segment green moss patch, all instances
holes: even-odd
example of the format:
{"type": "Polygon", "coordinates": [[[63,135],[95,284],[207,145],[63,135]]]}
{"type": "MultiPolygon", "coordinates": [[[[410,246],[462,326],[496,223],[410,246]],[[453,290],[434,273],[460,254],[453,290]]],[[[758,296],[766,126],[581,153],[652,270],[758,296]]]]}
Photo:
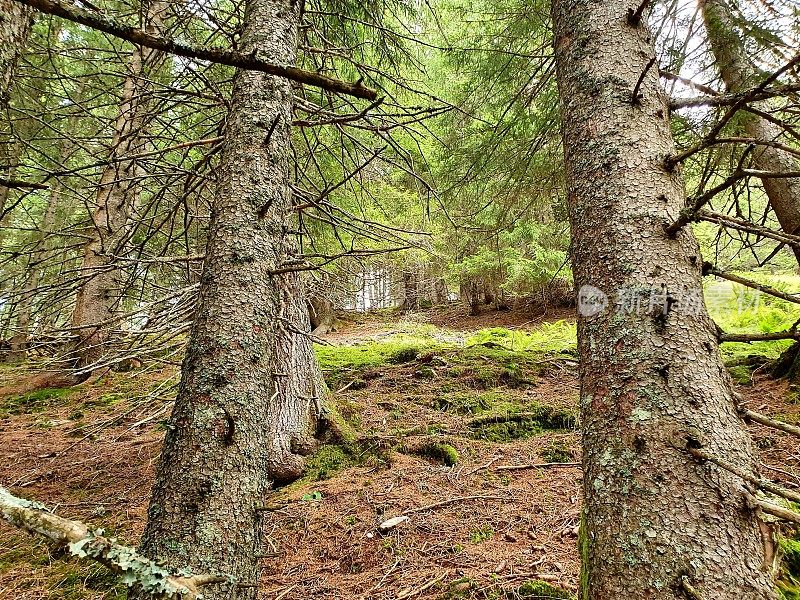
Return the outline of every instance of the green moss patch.
{"type": "Polygon", "coordinates": [[[554,441],[547,447],[539,451],[539,455],[545,462],[554,463],[570,463],[575,461],[575,456],[571,449],[562,443],[554,441]]]}
{"type": "Polygon", "coordinates": [[[506,598],[522,598],[548,600],[574,600],[574,596],[566,591],[541,580],[532,580],[524,583],[517,589],[506,593],[506,598]]]}
{"type": "Polygon", "coordinates": [[[456,392],[446,393],[436,396],[433,401],[433,408],[445,412],[450,412],[461,415],[478,415],[488,410],[501,401],[501,396],[498,392],[472,391],[465,391],[463,392],[456,392]]]}
{"type": "Polygon", "coordinates": [[[431,459],[439,463],[449,466],[453,466],[458,463],[460,457],[458,451],[451,444],[442,442],[435,442],[431,441],[414,448],[412,452],[417,455],[431,459]]]}
{"type": "Polygon", "coordinates": [[[780,571],[777,580],[778,591],[784,600],[800,600],[800,540],[796,538],[781,538],[779,544],[781,555],[780,571]]]}
{"type": "Polygon", "coordinates": [[[536,405],[524,412],[510,412],[486,415],[472,420],[468,424],[472,431],[471,437],[493,442],[507,442],[518,439],[525,439],[539,434],[545,431],[564,431],[574,429],[577,420],[574,412],[543,405],[536,405]]]}
{"type": "Polygon", "coordinates": [[[76,388],[70,387],[65,388],[47,388],[30,392],[25,394],[9,396],[0,402],[0,417],[6,417],[10,415],[30,414],[42,412],[50,408],[56,407],[64,404],[64,400],[76,391],[76,388]]]}
{"type": "Polygon", "coordinates": [[[323,445],[312,455],[306,460],[305,471],[301,481],[318,481],[331,478],[339,472],[348,468],[367,465],[378,466],[384,466],[388,464],[389,460],[388,454],[383,450],[378,448],[364,447],[353,444],[340,444],[336,445],[323,445]]]}

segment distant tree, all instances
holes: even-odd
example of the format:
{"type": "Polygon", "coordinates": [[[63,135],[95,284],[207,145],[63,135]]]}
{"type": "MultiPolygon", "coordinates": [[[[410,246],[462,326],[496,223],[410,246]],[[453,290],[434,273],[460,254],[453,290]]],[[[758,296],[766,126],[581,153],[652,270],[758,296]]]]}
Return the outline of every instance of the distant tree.
{"type": "MultiPolygon", "coordinates": [[[[736,94],[745,92],[759,84],[763,75],[748,55],[732,10],[736,0],[700,0],[700,5],[710,46],[718,69],[727,92],[736,94]]],[[[772,173],[788,173],[800,171],[800,162],[795,155],[780,147],[790,141],[779,124],[768,121],[764,116],[749,113],[742,116],[744,132],[759,145],[753,153],[755,168],[772,173]]],[[[763,177],[761,181],[775,215],[784,232],[794,235],[800,234],[800,177],[763,177]]],[[[793,247],[795,256],[800,264],[800,248],[793,247]]]]}
{"type": "Polygon", "coordinates": [[[684,227],[672,238],[665,230],[683,210],[686,199],[681,174],[665,166],[664,158],[674,152],[666,97],[659,83],[651,32],[629,3],[621,1],[554,0],[553,7],[557,69],[563,131],[568,202],[573,240],[572,262],[576,288],[583,288],[578,332],[580,360],[584,503],[580,541],[583,564],[581,599],[642,598],[658,599],[717,598],[775,599],[776,595],[770,572],[765,566],[759,515],[749,504],[742,480],[731,472],[694,459],[691,449],[699,449],[752,472],[757,468],[751,440],[739,416],[730,379],[721,361],[715,329],[703,305],[699,247],[690,229],[684,227]]]}
{"type": "MultiPolygon", "coordinates": [[[[78,290],[71,321],[79,338],[74,358],[77,366],[85,367],[99,361],[105,353],[120,295],[120,286],[115,258],[121,253],[128,225],[137,202],[140,188],[138,163],[132,156],[142,152],[147,145],[145,131],[148,121],[148,99],[151,92],[148,71],[163,54],[147,48],[136,47],[129,60],[128,71],[123,84],[119,112],[116,119],[109,160],[102,172],[97,190],[81,267],[83,281],[78,290]]],[[[156,0],[142,0],[142,9],[145,15],[145,29],[151,33],[160,33],[167,3],[156,0]]]]}

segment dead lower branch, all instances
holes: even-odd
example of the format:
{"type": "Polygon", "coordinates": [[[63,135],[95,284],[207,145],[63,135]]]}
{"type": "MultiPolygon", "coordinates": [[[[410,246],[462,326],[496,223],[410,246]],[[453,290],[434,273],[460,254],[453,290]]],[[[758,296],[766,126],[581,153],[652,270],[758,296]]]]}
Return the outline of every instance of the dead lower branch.
{"type": "Polygon", "coordinates": [[[97,11],[90,11],[74,5],[68,6],[55,0],[15,0],[22,4],[33,7],[41,12],[53,15],[90,27],[135,44],[175,55],[227,65],[243,69],[259,71],[342,94],[372,100],[377,99],[377,91],[363,86],[361,81],[351,83],[335,79],[296,67],[278,65],[259,59],[256,55],[218,49],[193,46],[170,39],[153,35],[143,30],[120,23],[112,18],[97,11]]]}
{"type": "Polygon", "coordinates": [[[100,530],[93,530],[83,523],[64,518],[47,511],[42,504],[16,497],[4,488],[0,486],[0,511],[4,520],[33,534],[38,534],[67,547],[71,554],[80,558],[88,558],[102,564],[114,572],[123,576],[128,586],[136,588],[159,600],[198,600],[202,597],[201,588],[210,584],[227,582],[227,577],[207,574],[183,576],[176,575],[140,554],[135,549],[121,545],[101,534],[100,530]]]}

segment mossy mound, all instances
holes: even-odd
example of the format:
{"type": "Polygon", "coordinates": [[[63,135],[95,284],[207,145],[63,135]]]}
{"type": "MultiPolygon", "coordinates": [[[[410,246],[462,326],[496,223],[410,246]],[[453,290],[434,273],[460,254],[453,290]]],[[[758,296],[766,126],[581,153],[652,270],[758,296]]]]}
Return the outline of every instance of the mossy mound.
{"type": "Polygon", "coordinates": [[[554,441],[547,447],[539,451],[539,455],[545,462],[552,463],[570,463],[575,461],[575,455],[571,449],[565,445],[554,441]]]}
{"type": "Polygon", "coordinates": [[[436,462],[449,466],[453,466],[458,463],[460,457],[458,452],[455,447],[448,443],[431,441],[415,447],[410,450],[411,453],[428,458],[436,462]]]}
{"type": "Polygon", "coordinates": [[[749,386],[753,385],[753,369],[747,365],[739,365],[735,366],[729,366],[728,371],[731,377],[736,384],[744,386],[749,386]]]}
{"type": "Polygon", "coordinates": [[[506,593],[506,598],[522,598],[548,600],[574,600],[574,596],[566,591],[541,580],[533,580],[523,583],[518,589],[506,593]]]}
{"type": "Polygon", "coordinates": [[[500,399],[500,394],[493,392],[484,392],[469,391],[463,392],[444,393],[433,399],[433,408],[445,412],[450,412],[461,415],[477,415],[486,411],[495,405],[500,399]]]}
{"type": "Polygon", "coordinates": [[[387,452],[379,448],[365,447],[349,444],[324,445],[306,459],[305,470],[301,481],[319,481],[331,478],[339,472],[348,468],[367,465],[376,466],[386,466],[389,462],[389,456],[387,452]]]}
{"type": "Polygon", "coordinates": [[[474,419],[467,424],[472,430],[471,437],[493,442],[505,442],[532,437],[546,431],[565,431],[575,429],[577,418],[573,412],[544,405],[536,405],[524,412],[511,412],[488,415],[474,419]]]}

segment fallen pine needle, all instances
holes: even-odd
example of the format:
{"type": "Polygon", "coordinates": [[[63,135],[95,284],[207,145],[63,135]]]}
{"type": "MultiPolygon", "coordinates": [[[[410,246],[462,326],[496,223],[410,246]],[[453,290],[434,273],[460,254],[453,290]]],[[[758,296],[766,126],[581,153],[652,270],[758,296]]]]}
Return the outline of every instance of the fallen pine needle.
{"type": "Polygon", "coordinates": [[[495,471],[512,471],[516,470],[539,469],[553,468],[570,467],[580,467],[580,463],[576,462],[570,462],[568,463],[544,463],[532,464],[510,465],[501,465],[494,468],[495,471]]]}

